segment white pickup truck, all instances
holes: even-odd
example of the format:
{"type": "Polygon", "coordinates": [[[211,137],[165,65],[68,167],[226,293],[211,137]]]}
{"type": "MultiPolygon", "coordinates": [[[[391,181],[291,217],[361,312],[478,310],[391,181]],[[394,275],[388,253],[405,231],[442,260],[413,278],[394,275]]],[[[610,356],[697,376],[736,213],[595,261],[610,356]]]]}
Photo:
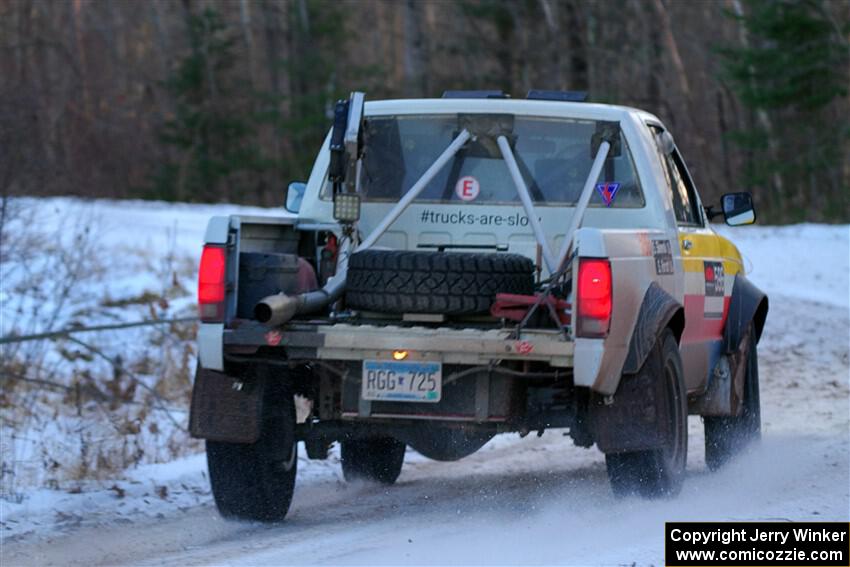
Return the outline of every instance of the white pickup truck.
{"type": "Polygon", "coordinates": [[[392,484],[400,474],[407,445],[429,458],[451,461],[470,455],[498,433],[566,428],[576,444],[603,450],[615,494],[674,495],[682,485],[687,455],[687,414],[704,416],[707,465],[714,469],[761,435],[756,347],[769,309],[767,297],[747,280],[737,248],[710,228],[711,217],[722,216],[733,226],[756,221],[749,193],[724,194],[718,208],[704,207],[672,137],[657,117],[636,109],[583,102],[577,93],[532,91],[524,101],[488,91],[458,92],[438,99],[365,102],[361,92],[337,104],[333,126],[319,152],[308,182],[289,185],[285,213],[277,217],[218,216],[209,221],[199,273],[199,358],[190,419],[192,435],[206,439],[210,479],[216,504],[224,516],[277,522],[286,516],[295,486],[297,441],[303,441],[309,458],[325,459],[333,442],[340,442],[343,476],[392,484]]]}

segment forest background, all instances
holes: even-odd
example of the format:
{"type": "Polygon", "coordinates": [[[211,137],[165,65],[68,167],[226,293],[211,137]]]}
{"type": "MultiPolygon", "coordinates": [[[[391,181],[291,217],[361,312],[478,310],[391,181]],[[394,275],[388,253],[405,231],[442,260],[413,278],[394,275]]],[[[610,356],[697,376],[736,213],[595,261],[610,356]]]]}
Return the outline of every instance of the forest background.
{"type": "Polygon", "coordinates": [[[742,190],[754,192],[761,222],[849,222],[850,213],[850,2],[839,0],[595,0],[0,0],[0,195],[51,195],[281,205],[288,182],[305,179],[329,123],[334,101],[354,90],[365,90],[368,98],[438,97],[446,89],[498,89],[522,99],[529,89],[586,90],[592,101],[636,106],[657,114],[674,133],[706,204],[716,203],[723,192],[742,190]]]}

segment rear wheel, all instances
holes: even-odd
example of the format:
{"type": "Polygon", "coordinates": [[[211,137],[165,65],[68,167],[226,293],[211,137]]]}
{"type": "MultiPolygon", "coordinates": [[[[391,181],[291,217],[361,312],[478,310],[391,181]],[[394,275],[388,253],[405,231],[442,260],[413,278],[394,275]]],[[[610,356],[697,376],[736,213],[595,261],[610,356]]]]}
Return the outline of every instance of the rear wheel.
{"type": "Polygon", "coordinates": [[[645,497],[673,496],[681,489],[687,458],[687,402],[681,361],[677,343],[669,328],[661,336],[639,372],[650,373],[657,387],[656,412],[664,422],[659,424],[664,438],[662,447],[658,449],[605,454],[607,469],[613,492],[619,497],[635,493],[645,497]]]}
{"type": "Polygon", "coordinates": [[[366,480],[389,485],[395,483],[402,469],[406,447],[404,443],[390,437],[373,438],[345,440],[341,442],[341,459],[343,474],[346,481],[366,480]]]}
{"type": "Polygon", "coordinates": [[[255,443],[247,444],[220,442],[208,440],[206,444],[210,482],[216,506],[222,515],[229,518],[274,522],[283,520],[289,509],[293,495],[297,466],[297,446],[295,440],[295,412],[293,395],[283,383],[266,380],[263,407],[263,415],[260,437],[255,443]]]}
{"type": "Polygon", "coordinates": [[[743,349],[746,354],[746,370],[741,411],[739,415],[730,417],[714,416],[704,416],[705,458],[707,467],[711,470],[716,470],[753,443],[761,439],[761,428],[757,351],[754,330],[752,325],[744,339],[743,349]]]}

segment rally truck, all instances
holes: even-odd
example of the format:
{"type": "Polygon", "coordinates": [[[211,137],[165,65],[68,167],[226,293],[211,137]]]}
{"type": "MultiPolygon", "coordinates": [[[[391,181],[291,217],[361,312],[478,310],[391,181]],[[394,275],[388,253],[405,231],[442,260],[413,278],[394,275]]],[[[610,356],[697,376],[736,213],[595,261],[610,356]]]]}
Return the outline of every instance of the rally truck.
{"type": "Polygon", "coordinates": [[[766,320],[769,299],[747,279],[739,250],[709,227],[711,219],[722,216],[730,226],[756,221],[749,193],[726,193],[715,206],[704,206],[672,136],[659,119],[643,110],[588,102],[577,92],[532,91],[522,100],[491,91],[460,91],[435,99],[369,101],[359,92],[335,104],[333,122],[306,183],[291,183],[280,215],[213,217],[208,223],[199,271],[199,362],[191,404],[190,433],[205,440],[212,493],[219,511],[226,517],[271,521],[284,519],[293,497],[299,441],[309,459],[326,459],[337,442],[344,479],[393,484],[399,476],[408,447],[431,459],[450,462],[472,454],[499,433],[566,429],[575,444],[603,451],[613,493],[656,497],[675,494],[683,482],[688,446],[687,415],[703,416],[707,467],[717,468],[761,435],[756,347],[766,320]]]}

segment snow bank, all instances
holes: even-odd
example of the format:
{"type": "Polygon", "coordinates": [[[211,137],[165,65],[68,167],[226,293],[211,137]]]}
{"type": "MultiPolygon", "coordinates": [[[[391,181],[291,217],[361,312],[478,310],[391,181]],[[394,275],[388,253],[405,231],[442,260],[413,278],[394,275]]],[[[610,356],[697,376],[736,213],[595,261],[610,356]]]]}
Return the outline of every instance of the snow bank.
{"type": "MultiPolygon", "coordinates": [[[[65,339],[6,344],[2,346],[3,391],[0,397],[2,436],[0,440],[0,497],[19,498],[28,488],[48,486],[67,488],[81,480],[113,476],[128,465],[166,461],[201,448],[185,434],[187,400],[195,363],[194,322],[74,335],[85,345],[65,339]]],[[[2,228],[3,249],[0,258],[0,336],[36,334],[73,327],[195,316],[196,268],[205,227],[210,217],[238,212],[251,215],[278,214],[278,210],[220,205],[193,205],[135,201],[88,201],[70,198],[36,199],[10,199],[2,228]]]]}
{"type": "Polygon", "coordinates": [[[806,299],[835,306],[847,310],[850,304],[850,225],[829,225],[799,224],[781,227],[763,226],[729,227],[720,224],[716,230],[737,245],[743,256],[748,277],[767,293],[792,298],[806,299]]]}

